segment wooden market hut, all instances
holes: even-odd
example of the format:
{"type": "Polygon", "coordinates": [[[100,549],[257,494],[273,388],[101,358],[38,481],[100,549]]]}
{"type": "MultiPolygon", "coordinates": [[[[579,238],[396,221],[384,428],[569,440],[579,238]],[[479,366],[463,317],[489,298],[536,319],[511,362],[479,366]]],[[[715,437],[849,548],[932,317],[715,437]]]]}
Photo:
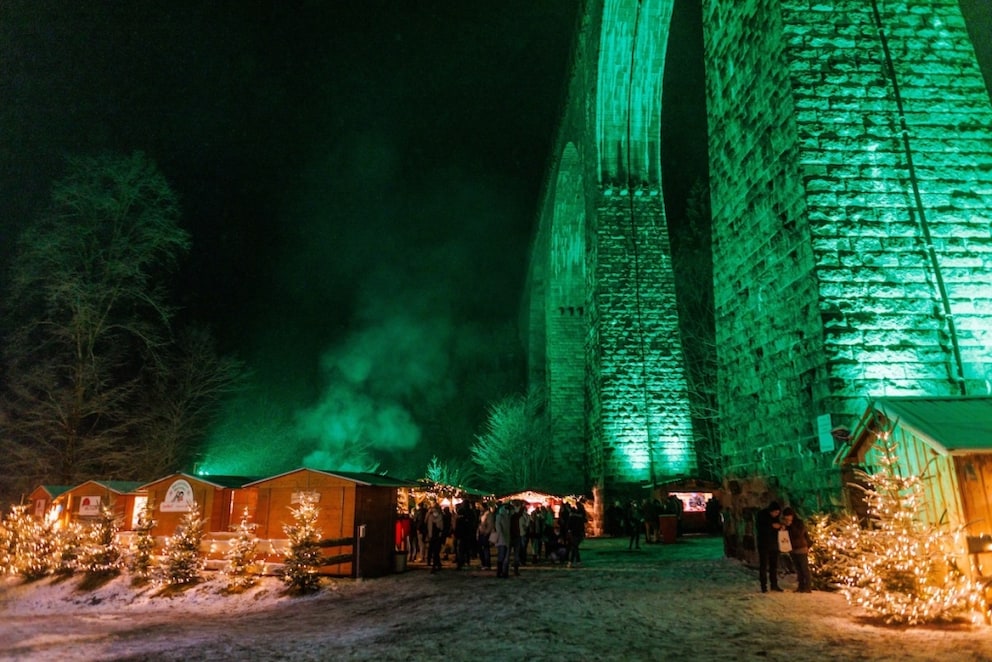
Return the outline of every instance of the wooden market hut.
{"type": "Polygon", "coordinates": [[[140,482],[126,481],[106,481],[90,480],[64,491],[53,500],[53,504],[58,512],[58,521],[67,524],[72,522],[79,523],[92,523],[100,516],[102,507],[110,503],[120,521],[120,531],[131,531],[135,520],[136,509],[143,507],[145,494],[140,482]]]}
{"type": "Polygon", "coordinates": [[[202,476],[183,473],[175,473],[142,486],[154,510],[155,525],[152,530],[153,535],[160,538],[174,535],[175,531],[183,516],[196,504],[205,520],[205,538],[209,539],[214,531],[227,534],[233,525],[237,524],[246,507],[251,514],[255,506],[255,490],[243,486],[256,478],[252,477],[209,475],[202,476]]]}
{"type": "Polygon", "coordinates": [[[861,472],[869,475],[878,471],[878,459],[884,447],[878,441],[885,439],[892,445],[899,470],[906,476],[921,476],[925,494],[924,517],[928,523],[946,525],[950,531],[965,530],[968,549],[961,549],[962,557],[970,555],[973,571],[988,577],[992,572],[992,397],[949,397],[906,396],[878,398],[869,406],[851,437],[851,443],[840,450],[835,459],[842,472],[845,500],[850,511],[864,518],[866,509],[859,485],[861,472]]]}
{"type": "Polygon", "coordinates": [[[711,512],[708,520],[708,506],[711,511],[715,508],[718,516],[722,490],[722,486],[716,483],[696,478],[683,477],[660,483],[652,489],[652,498],[656,499],[664,506],[667,500],[673,496],[681,501],[682,505],[681,522],[681,530],[686,533],[698,533],[715,532],[719,530],[719,519],[717,519],[715,530],[711,512]],[[716,499],[716,506],[711,500],[716,499]]]}
{"type": "Polygon", "coordinates": [[[523,490],[498,497],[497,500],[502,501],[519,501],[527,503],[529,507],[544,506],[551,507],[556,516],[564,500],[564,497],[537,490],[523,490]]]}
{"type": "MultiPolygon", "coordinates": [[[[257,506],[253,512],[258,538],[286,542],[284,526],[293,523],[293,509],[304,493],[313,495],[319,509],[317,527],[321,530],[323,555],[330,562],[320,568],[321,574],[339,576],[373,578],[391,573],[397,570],[395,538],[398,489],[417,486],[416,482],[400,480],[381,474],[300,468],[286,473],[252,482],[245,487],[257,491],[257,506]]],[[[271,562],[280,559],[266,558],[271,562]]]]}
{"type": "MultiPolygon", "coordinates": [[[[61,485],[39,485],[28,495],[28,501],[29,513],[39,519],[46,518],[56,499],[71,488],[71,486],[61,485]]],[[[57,512],[56,517],[61,513],[57,512]]]]}

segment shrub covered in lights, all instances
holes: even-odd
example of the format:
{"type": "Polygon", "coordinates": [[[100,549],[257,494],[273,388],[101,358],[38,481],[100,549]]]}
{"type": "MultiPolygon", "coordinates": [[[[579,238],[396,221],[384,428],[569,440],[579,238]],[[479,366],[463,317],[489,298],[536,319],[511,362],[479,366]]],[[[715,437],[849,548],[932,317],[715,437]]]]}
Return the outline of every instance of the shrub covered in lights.
{"type": "Polygon", "coordinates": [[[249,521],[248,510],[246,507],[235,530],[236,536],[230,541],[230,545],[225,555],[225,562],[223,572],[227,582],[226,590],[230,592],[239,592],[255,584],[256,578],[251,572],[251,566],[257,562],[257,553],[258,539],[254,532],[258,525],[249,521]]]}
{"type": "Polygon", "coordinates": [[[139,513],[133,532],[133,536],[129,551],[127,566],[132,578],[132,583],[141,584],[149,580],[152,575],[153,560],[152,555],[156,542],[152,532],[156,524],[153,514],[153,504],[149,501],[139,513]]]}
{"type": "Polygon", "coordinates": [[[201,572],[205,566],[206,559],[200,548],[204,532],[204,521],[198,506],[195,502],[181,519],[173,536],[167,539],[164,549],[164,558],[160,578],[161,583],[172,586],[190,584],[199,581],[201,572]]]}
{"type": "Polygon", "coordinates": [[[17,574],[29,580],[39,579],[51,573],[57,547],[57,536],[50,523],[36,519],[28,513],[28,505],[14,505],[4,520],[0,542],[0,565],[6,574],[17,574]]]}
{"type": "Polygon", "coordinates": [[[88,531],[81,560],[81,567],[89,576],[110,576],[118,574],[124,566],[124,558],[117,535],[120,521],[111,505],[102,505],[99,516],[88,531]]]}
{"type": "Polygon", "coordinates": [[[298,506],[291,509],[293,521],[283,526],[284,530],[289,540],[289,544],[280,577],[288,584],[290,593],[305,594],[315,592],[319,587],[320,578],[318,574],[321,558],[319,543],[322,531],[316,527],[319,509],[313,496],[303,493],[300,498],[298,506]]]}
{"type": "Polygon", "coordinates": [[[981,588],[957,565],[955,533],[943,527],[925,523],[921,515],[925,504],[923,485],[920,476],[902,477],[899,472],[894,446],[880,438],[879,472],[863,475],[869,520],[863,529],[854,519],[835,520],[815,519],[812,533],[815,541],[813,563],[821,582],[826,578],[838,585],[849,602],[888,622],[909,625],[952,620],[985,612],[987,618],[989,606],[984,603],[981,588]]]}
{"type": "Polygon", "coordinates": [[[844,585],[850,581],[851,574],[850,569],[861,557],[861,545],[865,543],[864,531],[856,516],[850,515],[817,514],[810,517],[807,523],[807,529],[814,543],[810,549],[809,559],[813,584],[818,589],[830,589],[844,585]]]}
{"type": "Polygon", "coordinates": [[[84,545],[86,533],[81,525],[75,522],[70,522],[62,526],[57,532],[57,542],[53,568],[53,572],[58,575],[67,576],[73,574],[80,566],[81,559],[84,553],[84,545]]]}

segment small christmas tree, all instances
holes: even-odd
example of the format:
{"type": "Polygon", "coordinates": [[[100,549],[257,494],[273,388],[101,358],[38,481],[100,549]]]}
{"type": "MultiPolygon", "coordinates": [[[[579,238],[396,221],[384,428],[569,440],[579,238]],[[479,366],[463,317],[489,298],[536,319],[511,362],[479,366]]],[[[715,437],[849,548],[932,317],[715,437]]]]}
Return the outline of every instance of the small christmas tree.
{"type": "Polygon", "coordinates": [[[956,566],[952,533],[925,522],[922,516],[926,496],[920,476],[899,476],[894,445],[888,442],[888,434],[880,434],[880,471],[863,476],[870,487],[865,488],[870,526],[857,534],[856,546],[860,556],[847,567],[843,591],[850,602],[891,623],[916,624],[955,619],[981,609],[981,592],[972,580],[956,566]]]}
{"type": "Polygon", "coordinates": [[[47,522],[37,520],[28,513],[28,507],[24,505],[14,505],[4,523],[7,533],[4,554],[4,564],[10,573],[17,574],[29,580],[39,579],[51,573],[57,549],[57,540],[52,526],[47,522]]]}
{"type": "Polygon", "coordinates": [[[225,555],[225,564],[223,572],[227,580],[227,590],[233,592],[241,591],[253,585],[256,580],[249,570],[256,561],[258,540],[254,533],[257,525],[249,521],[248,509],[245,508],[240,521],[235,529],[236,535],[230,542],[228,550],[225,555]]]}
{"type": "Polygon", "coordinates": [[[198,505],[194,502],[179,522],[174,535],[167,539],[164,549],[164,558],[160,578],[161,583],[171,586],[190,584],[199,581],[201,572],[205,565],[205,558],[200,548],[204,532],[204,520],[200,515],[198,505]]]}
{"type": "Polygon", "coordinates": [[[145,506],[139,513],[129,551],[128,564],[128,569],[131,575],[133,584],[141,584],[149,580],[152,574],[152,553],[156,544],[152,531],[156,524],[152,502],[146,502],[145,506]]]}
{"type": "Polygon", "coordinates": [[[301,594],[312,593],[319,589],[319,577],[318,572],[321,560],[319,541],[322,533],[316,526],[319,510],[316,504],[316,500],[312,495],[304,493],[300,498],[298,506],[290,509],[293,515],[293,523],[284,525],[284,530],[289,539],[290,545],[285,558],[281,576],[288,585],[291,593],[301,594]]]}
{"type": "Polygon", "coordinates": [[[14,535],[9,527],[8,522],[9,516],[0,517],[0,577],[15,574],[13,567],[13,562],[15,547],[14,535]]]}
{"type": "Polygon", "coordinates": [[[89,530],[85,540],[80,565],[87,575],[91,577],[105,577],[119,574],[124,564],[123,554],[117,536],[120,526],[120,519],[115,512],[112,503],[101,506],[100,515],[89,530]]]}
{"type": "Polygon", "coordinates": [[[807,522],[807,530],[813,543],[810,548],[809,561],[813,584],[816,588],[825,589],[843,586],[850,583],[851,572],[850,568],[860,560],[862,547],[867,543],[863,540],[863,530],[857,518],[852,515],[836,515],[818,514],[811,516],[807,522]]]}
{"type": "Polygon", "coordinates": [[[83,552],[85,535],[83,529],[78,523],[70,522],[57,531],[57,550],[54,568],[56,574],[65,576],[73,574],[80,566],[80,562],[83,552]]]}

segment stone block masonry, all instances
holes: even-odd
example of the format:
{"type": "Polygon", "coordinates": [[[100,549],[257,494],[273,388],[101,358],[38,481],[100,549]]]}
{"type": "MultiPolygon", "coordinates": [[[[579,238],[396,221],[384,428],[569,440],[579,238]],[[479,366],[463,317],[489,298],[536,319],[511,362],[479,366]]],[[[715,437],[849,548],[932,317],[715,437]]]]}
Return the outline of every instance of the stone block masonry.
{"type": "Polygon", "coordinates": [[[839,474],[817,436],[816,418],[829,414],[833,425],[852,426],[874,396],[986,394],[992,369],[992,107],[956,0],[900,2],[861,0],[713,0],[704,4],[721,434],[728,478],[773,478],[783,495],[810,511],[822,509],[839,490],[839,474]]]}

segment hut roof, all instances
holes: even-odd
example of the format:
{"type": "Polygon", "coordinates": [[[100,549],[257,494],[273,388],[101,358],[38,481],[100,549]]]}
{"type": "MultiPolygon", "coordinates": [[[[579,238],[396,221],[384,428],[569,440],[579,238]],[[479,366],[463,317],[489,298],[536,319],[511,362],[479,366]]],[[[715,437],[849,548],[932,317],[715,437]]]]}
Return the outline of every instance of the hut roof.
{"type": "Polygon", "coordinates": [[[420,484],[415,481],[411,481],[399,479],[383,474],[378,474],[366,472],[356,472],[333,470],[322,470],[303,467],[275,475],[253,480],[245,485],[253,485],[301,471],[311,471],[340,478],[364,485],[382,487],[415,487],[420,484]]]}
{"type": "Polygon", "coordinates": [[[497,498],[501,501],[512,501],[519,500],[531,502],[544,501],[550,499],[561,499],[563,495],[558,495],[538,490],[525,490],[503,495],[497,498]]]}
{"type": "Polygon", "coordinates": [[[71,489],[74,486],[64,485],[40,485],[39,487],[45,491],[50,497],[55,498],[71,489]]]}
{"type": "Polygon", "coordinates": [[[239,488],[258,480],[256,477],[235,476],[227,475],[197,475],[180,472],[145,483],[141,483],[141,487],[146,487],[169,479],[186,478],[206,483],[219,488],[239,488]]]}
{"type": "Polygon", "coordinates": [[[878,397],[868,409],[853,436],[852,448],[843,450],[837,455],[839,459],[857,454],[863,445],[874,443],[873,422],[878,412],[888,420],[911,432],[943,455],[955,455],[992,452],[992,397],[932,396],[878,397]]]}
{"type": "Polygon", "coordinates": [[[195,478],[204,481],[220,487],[233,488],[240,488],[247,484],[258,480],[257,476],[248,477],[244,476],[224,475],[196,475],[195,478]]]}
{"type": "Polygon", "coordinates": [[[63,490],[63,492],[81,487],[86,484],[91,483],[107,489],[118,494],[125,494],[138,491],[143,485],[143,483],[135,481],[92,480],[88,480],[75,486],[63,490]]]}
{"type": "Polygon", "coordinates": [[[324,471],[327,473],[351,480],[355,482],[371,486],[394,487],[414,487],[420,484],[416,481],[403,480],[383,474],[379,474],[363,472],[331,471],[324,471]]]}

